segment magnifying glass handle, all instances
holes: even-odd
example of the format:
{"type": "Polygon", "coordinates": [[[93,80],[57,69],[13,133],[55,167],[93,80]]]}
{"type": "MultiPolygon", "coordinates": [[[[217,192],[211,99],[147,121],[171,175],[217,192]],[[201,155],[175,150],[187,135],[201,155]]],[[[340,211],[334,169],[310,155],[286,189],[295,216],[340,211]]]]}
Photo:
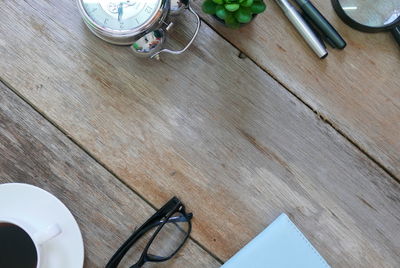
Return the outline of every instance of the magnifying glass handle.
{"type": "Polygon", "coordinates": [[[394,28],[391,30],[394,37],[398,44],[400,45],[400,25],[398,25],[398,26],[394,28]]]}

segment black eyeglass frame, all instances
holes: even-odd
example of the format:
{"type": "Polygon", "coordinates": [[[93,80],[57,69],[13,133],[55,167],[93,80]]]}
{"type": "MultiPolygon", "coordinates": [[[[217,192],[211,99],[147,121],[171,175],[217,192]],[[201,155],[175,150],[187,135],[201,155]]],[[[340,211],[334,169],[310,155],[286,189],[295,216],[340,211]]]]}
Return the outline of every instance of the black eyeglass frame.
{"type": "Polygon", "coordinates": [[[191,220],[194,214],[190,213],[186,213],[185,208],[181,201],[176,197],[174,197],[169,201],[152,216],[129,237],[110,259],[105,268],[117,268],[122,259],[135,243],[147,232],[158,225],[156,230],[147,243],[138,261],[129,268],[140,268],[147,262],[162,262],[167,261],[173,257],[180,250],[187,240],[189,238],[192,227],[191,220]],[[169,256],[165,257],[156,256],[148,253],[149,248],[163,227],[168,222],[188,222],[188,230],[186,235],[179,247],[169,256]],[[172,218],[173,214],[178,212],[183,216],[172,218]]]}

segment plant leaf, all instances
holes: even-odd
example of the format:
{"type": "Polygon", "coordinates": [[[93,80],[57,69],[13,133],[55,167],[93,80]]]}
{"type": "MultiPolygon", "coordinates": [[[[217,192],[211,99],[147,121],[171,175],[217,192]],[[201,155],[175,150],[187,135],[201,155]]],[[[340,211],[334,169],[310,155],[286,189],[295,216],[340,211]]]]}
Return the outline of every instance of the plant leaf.
{"type": "Polygon", "coordinates": [[[227,10],[231,12],[234,12],[240,8],[240,5],[236,3],[231,3],[233,4],[225,4],[226,11],[227,10]]]}
{"type": "Polygon", "coordinates": [[[235,17],[239,23],[247,23],[251,21],[252,17],[252,13],[250,9],[248,8],[242,8],[238,10],[235,13],[235,17]]]}
{"type": "Polygon", "coordinates": [[[233,28],[239,28],[240,24],[236,19],[233,14],[229,13],[228,12],[228,16],[225,19],[225,23],[228,27],[233,28]]]}
{"type": "Polygon", "coordinates": [[[215,15],[221,19],[225,20],[225,19],[228,15],[229,12],[225,9],[223,5],[219,5],[216,7],[216,11],[215,15]]]}
{"type": "Polygon", "coordinates": [[[216,11],[216,7],[217,5],[211,0],[207,0],[203,3],[202,8],[203,12],[207,14],[211,14],[214,15],[216,11]]]}
{"type": "Polygon", "coordinates": [[[241,6],[248,7],[252,6],[254,1],[252,0],[246,0],[242,2],[241,5],[241,6]]]}
{"type": "Polygon", "coordinates": [[[251,11],[255,14],[259,14],[265,11],[266,9],[266,4],[263,2],[255,2],[251,7],[251,11]]]}

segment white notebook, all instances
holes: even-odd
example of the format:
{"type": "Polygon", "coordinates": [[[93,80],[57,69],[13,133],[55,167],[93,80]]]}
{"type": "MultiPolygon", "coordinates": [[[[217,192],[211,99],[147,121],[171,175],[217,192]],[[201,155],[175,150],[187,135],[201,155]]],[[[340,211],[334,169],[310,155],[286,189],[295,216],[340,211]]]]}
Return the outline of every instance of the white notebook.
{"type": "Polygon", "coordinates": [[[258,235],[236,254],[224,264],[221,268],[331,268],[328,264],[295,225],[290,220],[286,214],[281,214],[277,219],[258,235]]]}

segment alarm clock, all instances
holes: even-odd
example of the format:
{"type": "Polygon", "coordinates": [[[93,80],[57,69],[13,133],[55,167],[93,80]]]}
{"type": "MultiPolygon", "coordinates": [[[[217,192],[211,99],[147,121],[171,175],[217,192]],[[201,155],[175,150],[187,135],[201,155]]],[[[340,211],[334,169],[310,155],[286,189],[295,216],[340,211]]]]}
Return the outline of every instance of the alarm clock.
{"type": "Polygon", "coordinates": [[[91,31],[97,36],[107,42],[118,45],[130,45],[135,54],[142,57],[159,58],[159,53],[182,54],[192,44],[198,34],[200,26],[200,19],[197,13],[192,9],[188,0],[77,0],[79,9],[85,23],[91,31]],[[196,19],[196,28],[193,35],[187,45],[180,50],[171,50],[164,47],[167,33],[174,24],[168,19],[172,16],[178,16],[187,9],[196,19]]]}

